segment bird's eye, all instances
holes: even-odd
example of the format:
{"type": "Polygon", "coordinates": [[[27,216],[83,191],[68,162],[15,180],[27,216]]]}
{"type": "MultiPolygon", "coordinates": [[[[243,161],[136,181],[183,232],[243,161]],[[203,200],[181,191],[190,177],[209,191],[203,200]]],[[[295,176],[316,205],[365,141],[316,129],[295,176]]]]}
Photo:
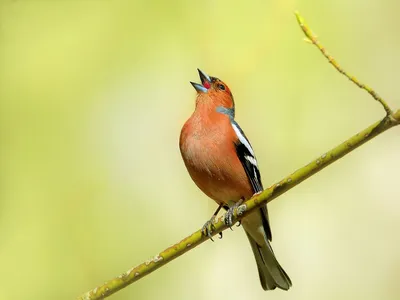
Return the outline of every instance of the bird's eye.
{"type": "Polygon", "coordinates": [[[218,87],[220,90],[225,90],[225,86],[221,84],[219,84],[218,87]]]}

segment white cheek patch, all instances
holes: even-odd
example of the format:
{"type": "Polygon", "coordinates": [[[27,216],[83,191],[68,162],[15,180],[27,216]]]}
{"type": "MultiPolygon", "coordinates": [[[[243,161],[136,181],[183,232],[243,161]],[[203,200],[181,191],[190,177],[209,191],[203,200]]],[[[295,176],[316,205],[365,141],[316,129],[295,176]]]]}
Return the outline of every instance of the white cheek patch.
{"type": "Polygon", "coordinates": [[[233,123],[231,123],[232,126],[237,136],[242,144],[245,145],[249,152],[255,157],[254,152],[251,146],[247,140],[242,134],[238,127],[233,123]]]}

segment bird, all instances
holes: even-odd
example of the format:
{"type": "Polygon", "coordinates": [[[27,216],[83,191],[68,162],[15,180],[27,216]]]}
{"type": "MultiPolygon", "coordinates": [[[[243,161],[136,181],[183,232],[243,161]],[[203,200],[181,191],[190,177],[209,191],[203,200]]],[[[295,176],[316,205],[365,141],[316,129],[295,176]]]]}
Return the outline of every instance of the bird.
{"type": "MultiPolygon", "coordinates": [[[[213,222],[220,209],[224,208],[227,212],[224,219],[226,224],[231,227],[234,210],[244,201],[263,191],[263,187],[257,160],[253,149],[248,139],[239,125],[235,120],[235,105],[232,93],[228,86],[218,78],[210,76],[198,69],[201,83],[190,82],[197,92],[194,111],[190,117],[184,124],[180,134],[179,145],[182,158],[190,176],[199,189],[218,204],[218,208],[210,219],[204,224],[202,232],[212,239],[213,222]]],[[[272,236],[269,221],[267,206],[265,205],[241,219],[241,224],[249,240],[256,261],[261,285],[264,290],[273,290],[277,288],[288,291],[292,284],[290,278],[278,262],[271,246],[272,236]]]]}

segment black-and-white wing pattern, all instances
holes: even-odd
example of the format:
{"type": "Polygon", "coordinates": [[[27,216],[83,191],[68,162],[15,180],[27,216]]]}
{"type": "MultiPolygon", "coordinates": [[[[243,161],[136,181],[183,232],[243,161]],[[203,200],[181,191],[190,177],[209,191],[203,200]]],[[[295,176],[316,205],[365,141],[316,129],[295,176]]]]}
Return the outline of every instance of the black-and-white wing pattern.
{"type": "Polygon", "coordinates": [[[235,120],[231,120],[232,126],[238,138],[238,142],[235,145],[237,154],[244,168],[253,188],[255,194],[256,193],[263,191],[262,183],[257,161],[253,150],[247,138],[242,130],[235,120]]]}
{"type": "MultiPolygon", "coordinates": [[[[231,117],[231,123],[234,130],[238,138],[238,140],[235,144],[237,154],[240,160],[252,186],[254,193],[257,193],[263,191],[263,187],[256,157],[250,143],[242,130],[236,121],[231,117]]],[[[269,220],[267,208],[266,206],[262,206],[261,208],[262,214],[261,212],[264,227],[268,240],[272,240],[272,236],[269,224],[269,220]]]]}

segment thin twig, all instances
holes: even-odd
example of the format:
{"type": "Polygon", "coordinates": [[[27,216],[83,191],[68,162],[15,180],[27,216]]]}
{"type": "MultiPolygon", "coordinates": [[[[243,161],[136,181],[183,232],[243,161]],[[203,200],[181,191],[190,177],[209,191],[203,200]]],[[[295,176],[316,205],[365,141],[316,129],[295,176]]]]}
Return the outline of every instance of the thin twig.
{"type": "MultiPolygon", "coordinates": [[[[305,23],[302,17],[296,12],[297,20],[307,37],[315,44],[334,67],[361,88],[367,91],[378,101],[382,104],[387,113],[386,117],[370,126],[338,146],[320,156],[315,160],[265,190],[260,194],[252,198],[236,209],[233,219],[234,223],[254,211],[259,207],[266,204],[292,188],[308,178],[376,136],[393,127],[400,124],[400,109],[393,113],[386,103],[370,88],[360,83],[353,77],[348,75],[324,49],[319,43],[305,23]]],[[[134,282],[140,279],[188,251],[208,240],[208,237],[204,236],[201,230],[199,230],[176,244],[166,249],[145,262],[137,266],[130,269],[119,276],[85,293],[77,299],[88,300],[102,299],[112,294],[134,282]]],[[[228,228],[224,223],[224,215],[215,221],[215,229],[212,234],[213,236],[228,228]]]]}
{"type": "Polygon", "coordinates": [[[295,15],[300,26],[302,30],[306,36],[309,42],[310,42],[316,46],[327,59],[332,66],[338,71],[345,76],[354,83],[360,88],[366,91],[377,101],[382,105],[387,115],[391,115],[393,113],[392,111],[384,99],[379,96],[372,88],[360,82],[356,77],[351,75],[344,70],[337,62],[327,51],[319,41],[317,37],[308,26],[305,22],[304,18],[296,11],[295,15]]]}

